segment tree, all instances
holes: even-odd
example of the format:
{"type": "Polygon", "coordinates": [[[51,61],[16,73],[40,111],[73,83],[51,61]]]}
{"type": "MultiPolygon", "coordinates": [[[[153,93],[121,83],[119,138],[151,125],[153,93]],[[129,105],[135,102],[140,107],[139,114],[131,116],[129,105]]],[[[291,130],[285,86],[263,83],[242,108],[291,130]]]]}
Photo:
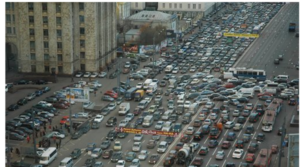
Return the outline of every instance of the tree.
{"type": "Polygon", "coordinates": [[[142,45],[153,45],[153,41],[156,45],[157,44],[164,40],[166,37],[166,28],[163,26],[159,25],[153,28],[150,27],[150,24],[145,24],[140,27],[140,39],[139,44],[142,45]],[[155,41],[152,40],[154,40],[154,36],[155,37],[155,41]]]}

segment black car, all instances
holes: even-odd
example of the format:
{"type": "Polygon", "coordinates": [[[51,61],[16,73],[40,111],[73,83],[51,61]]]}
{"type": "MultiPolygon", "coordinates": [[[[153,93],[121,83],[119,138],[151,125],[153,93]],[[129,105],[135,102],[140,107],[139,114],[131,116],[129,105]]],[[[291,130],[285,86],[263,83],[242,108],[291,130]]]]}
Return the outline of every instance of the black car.
{"type": "Polygon", "coordinates": [[[8,136],[10,140],[20,140],[20,141],[25,139],[25,138],[17,133],[14,132],[10,132],[8,136]]]}
{"type": "Polygon", "coordinates": [[[169,145],[174,141],[174,137],[168,136],[168,138],[167,136],[165,140],[169,145]]]}
{"type": "Polygon", "coordinates": [[[142,124],[144,120],[144,116],[143,118],[142,116],[138,118],[135,122],[135,124],[139,125],[143,125],[142,124]]]}
{"type": "Polygon", "coordinates": [[[17,103],[18,105],[22,105],[27,104],[28,100],[25,98],[20,99],[17,103]]]}
{"type": "Polygon", "coordinates": [[[235,146],[237,148],[243,148],[244,146],[244,141],[242,140],[237,140],[237,142],[235,146]]]}
{"type": "Polygon", "coordinates": [[[107,140],[112,140],[116,139],[117,135],[117,132],[113,130],[110,130],[106,137],[107,140]]]}
{"type": "Polygon", "coordinates": [[[194,133],[193,138],[194,141],[200,141],[204,136],[204,134],[202,132],[198,131],[194,133]]]}
{"type": "Polygon", "coordinates": [[[92,167],[95,163],[96,162],[94,158],[88,158],[87,160],[86,158],[85,165],[87,167],[92,167]]]}
{"type": "Polygon", "coordinates": [[[45,93],[51,90],[50,89],[49,87],[44,87],[40,90],[44,91],[42,92],[45,93]]]}
{"type": "Polygon", "coordinates": [[[242,97],[237,99],[240,103],[248,103],[249,101],[249,99],[245,97],[242,97]]]}
{"type": "Polygon", "coordinates": [[[18,109],[19,108],[18,104],[14,104],[10,105],[7,109],[9,111],[13,111],[18,109]]]}
{"type": "Polygon", "coordinates": [[[245,123],[246,119],[244,116],[239,116],[237,120],[238,121],[236,122],[241,124],[245,123]]]}
{"type": "Polygon", "coordinates": [[[265,140],[265,134],[261,133],[258,133],[257,136],[256,140],[258,141],[262,141],[261,142],[265,140]]]}
{"type": "Polygon", "coordinates": [[[47,81],[45,80],[39,79],[41,80],[37,80],[36,83],[37,85],[46,84],[47,84],[47,81]]]}
{"type": "Polygon", "coordinates": [[[170,167],[174,165],[175,159],[174,157],[168,157],[170,156],[166,157],[166,159],[165,159],[163,164],[164,166],[165,167],[170,167]]]}
{"type": "Polygon", "coordinates": [[[122,154],[122,152],[114,152],[111,157],[111,162],[118,162],[118,160],[122,160],[123,159],[122,154]]]}
{"type": "Polygon", "coordinates": [[[13,167],[34,167],[30,164],[25,162],[19,161],[14,162],[10,163],[10,166],[13,167]]]}
{"type": "Polygon", "coordinates": [[[254,153],[259,149],[259,145],[256,143],[251,143],[248,149],[249,154],[250,153],[254,153]]]}
{"type": "Polygon", "coordinates": [[[16,83],[19,85],[29,84],[29,81],[25,80],[20,80],[16,83]]]}

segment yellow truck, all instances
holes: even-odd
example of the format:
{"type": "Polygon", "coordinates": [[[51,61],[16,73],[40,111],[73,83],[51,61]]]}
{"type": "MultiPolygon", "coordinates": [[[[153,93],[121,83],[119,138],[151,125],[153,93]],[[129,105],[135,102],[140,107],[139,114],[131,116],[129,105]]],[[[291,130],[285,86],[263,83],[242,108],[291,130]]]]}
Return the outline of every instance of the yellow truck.
{"type": "Polygon", "coordinates": [[[143,98],[145,94],[145,91],[140,89],[139,91],[138,89],[135,93],[135,97],[134,95],[135,101],[141,101],[143,98]]]}

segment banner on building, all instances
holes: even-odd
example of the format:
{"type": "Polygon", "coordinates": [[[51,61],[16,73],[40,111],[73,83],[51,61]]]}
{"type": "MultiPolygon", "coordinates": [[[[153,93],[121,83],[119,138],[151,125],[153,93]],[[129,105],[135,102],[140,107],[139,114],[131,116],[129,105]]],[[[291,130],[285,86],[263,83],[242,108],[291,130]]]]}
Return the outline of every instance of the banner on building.
{"type": "Polygon", "coordinates": [[[70,99],[71,101],[80,102],[88,102],[89,100],[89,87],[85,87],[83,88],[66,88],[66,99],[70,99]]]}
{"type": "Polygon", "coordinates": [[[166,30],[166,37],[169,38],[175,38],[176,36],[175,32],[173,31],[175,30],[166,30]]]}
{"type": "Polygon", "coordinates": [[[140,45],[139,49],[139,53],[142,54],[146,54],[150,52],[152,52],[153,54],[154,50],[154,46],[152,45],[140,45]]]}

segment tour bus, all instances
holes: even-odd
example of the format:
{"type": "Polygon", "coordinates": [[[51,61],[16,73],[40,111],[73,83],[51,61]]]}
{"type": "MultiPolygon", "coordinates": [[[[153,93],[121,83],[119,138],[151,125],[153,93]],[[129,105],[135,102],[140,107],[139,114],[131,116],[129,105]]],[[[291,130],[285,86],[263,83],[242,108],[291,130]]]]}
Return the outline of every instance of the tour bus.
{"type": "Polygon", "coordinates": [[[46,166],[50,164],[57,156],[57,149],[54,147],[50,147],[45,151],[44,151],[40,158],[39,164],[46,165],[46,166]]]}
{"type": "Polygon", "coordinates": [[[245,67],[238,67],[234,68],[229,68],[228,72],[230,72],[234,75],[233,76],[240,79],[253,78],[257,79],[259,81],[265,81],[266,79],[266,71],[261,69],[251,69],[253,68],[248,69],[245,67]]]}

